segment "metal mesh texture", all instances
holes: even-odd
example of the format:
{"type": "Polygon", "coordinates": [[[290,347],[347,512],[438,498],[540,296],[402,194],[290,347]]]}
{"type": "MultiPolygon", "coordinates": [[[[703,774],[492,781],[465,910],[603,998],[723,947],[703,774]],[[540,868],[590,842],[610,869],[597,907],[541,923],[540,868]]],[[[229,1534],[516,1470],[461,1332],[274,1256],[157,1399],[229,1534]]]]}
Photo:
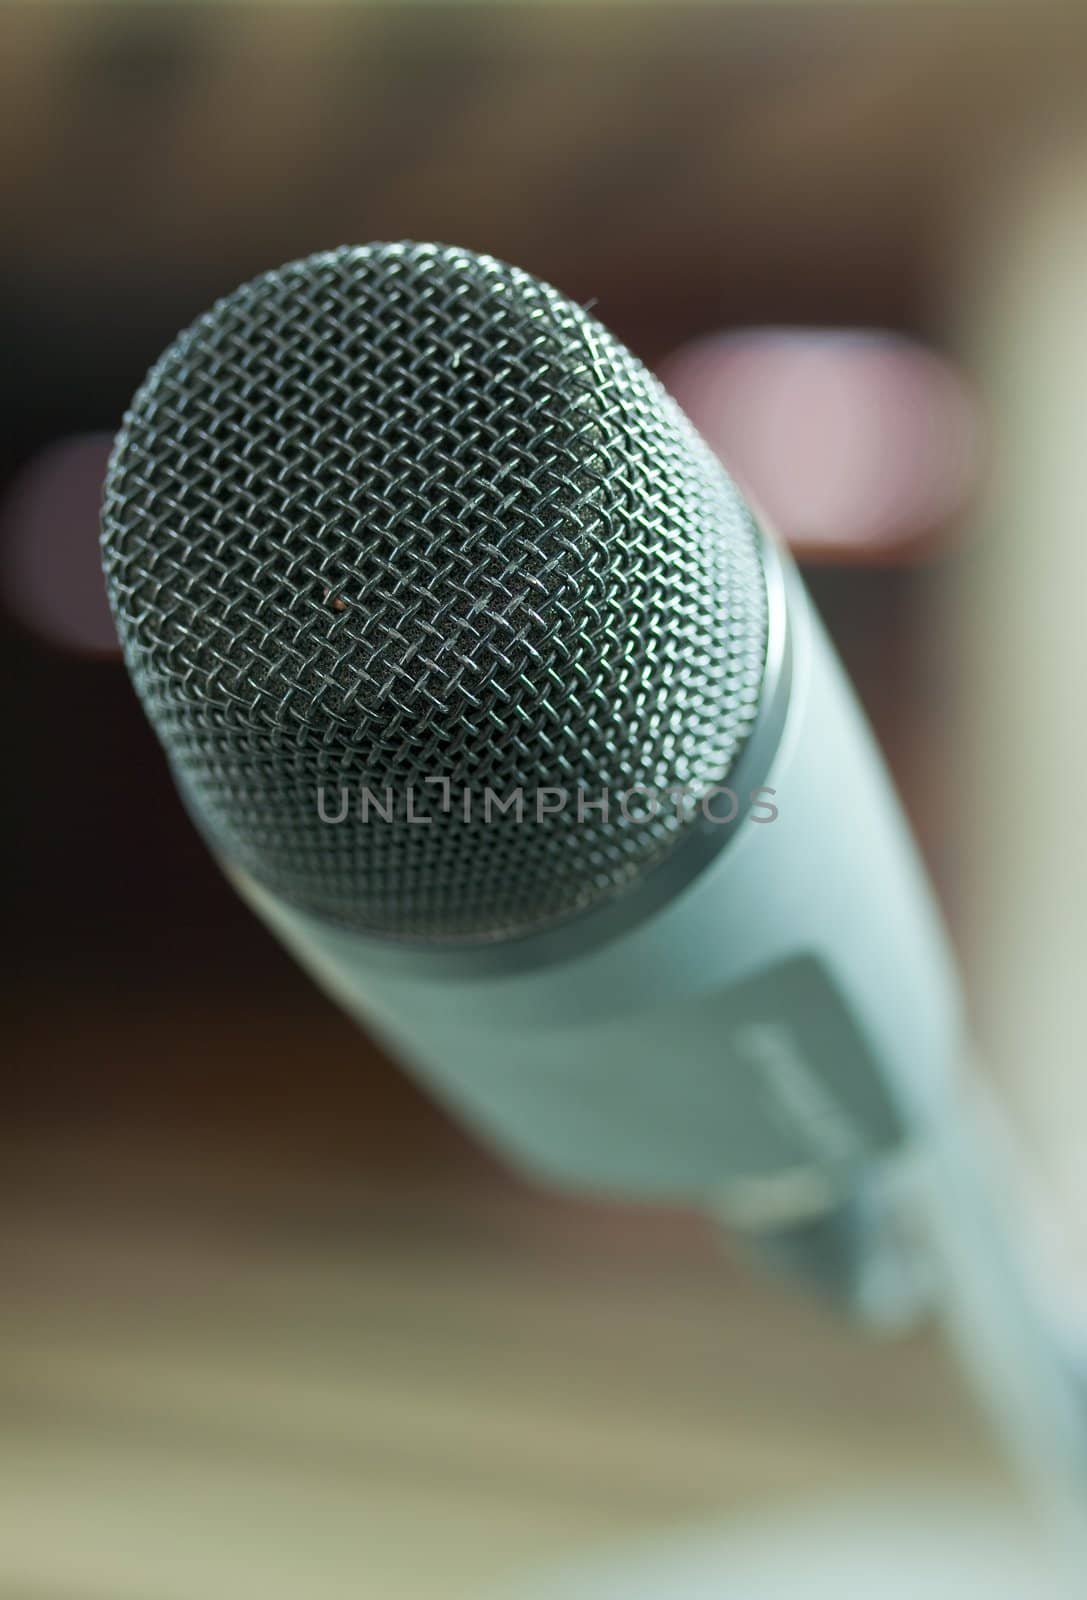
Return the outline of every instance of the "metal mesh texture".
{"type": "Polygon", "coordinates": [[[111,459],[102,517],[106,580],[130,671],[195,819],[217,852],[292,904],[362,933],[427,940],[476,940],[531,932],[615,895],[677,847],[700,796],[726,780],[757,713],[766,647],[766,592],[755,527],[735,488],[653,377],[585,311],[528,274],[463,249],[408,243],[333,250],[271,271],[228,296],[178,338],[148,375],[126,416],[111,459]],[[653,804],[632,786],[687,789],[692,800],[653,804]]]}

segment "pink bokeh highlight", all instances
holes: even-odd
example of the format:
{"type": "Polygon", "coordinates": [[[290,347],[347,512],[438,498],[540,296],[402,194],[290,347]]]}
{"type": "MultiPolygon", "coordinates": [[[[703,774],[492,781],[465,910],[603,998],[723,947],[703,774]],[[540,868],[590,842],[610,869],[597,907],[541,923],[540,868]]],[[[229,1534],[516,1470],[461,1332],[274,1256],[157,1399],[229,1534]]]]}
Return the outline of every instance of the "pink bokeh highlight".
{"type": "Polygon", "coordinates": [[[977,404],[964,378],[942,357],[901,337],[876,332],[770,329],[705,337],[680,348],[660,366],[660,376],[722,460],[773,525],[804,556],[859,560],[906,554],[950,529],[970,503],[981,469],[981,432],[977,404]]]}

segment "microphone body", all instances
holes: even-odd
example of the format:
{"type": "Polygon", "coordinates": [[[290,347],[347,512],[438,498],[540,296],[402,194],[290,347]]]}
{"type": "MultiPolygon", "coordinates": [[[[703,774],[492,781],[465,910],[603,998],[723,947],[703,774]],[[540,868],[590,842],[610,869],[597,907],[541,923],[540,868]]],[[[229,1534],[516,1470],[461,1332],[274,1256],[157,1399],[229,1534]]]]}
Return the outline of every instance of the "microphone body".
{"type": "Polygon", "coordinates": [[[1006,1234],[953,1077],[964,1043],[957,982],[940,918],[880,756],[802,585],[691,425],[648,372],[584,309],[519,269],[453,247],[399,243],[323,252],[244,284],[181,334],[144,380],[117,438],[102,507],[106,583],[129,670],[194,821],[241,893],[327,993],[387,1041],[438,1097],[523,1169],[573,1189],[701,1204],[755,1239],[765,1259],[815,1281],[885,1323],[924,1298],[926,1265],[944,1262],[942,1289],[968,1360],[1017,1451],[1052,1471],[1078,1537],[1087,1458],[1076,1387],[1006,1234]],[[653,809],[678,789],[676,815],[653,809]]]}

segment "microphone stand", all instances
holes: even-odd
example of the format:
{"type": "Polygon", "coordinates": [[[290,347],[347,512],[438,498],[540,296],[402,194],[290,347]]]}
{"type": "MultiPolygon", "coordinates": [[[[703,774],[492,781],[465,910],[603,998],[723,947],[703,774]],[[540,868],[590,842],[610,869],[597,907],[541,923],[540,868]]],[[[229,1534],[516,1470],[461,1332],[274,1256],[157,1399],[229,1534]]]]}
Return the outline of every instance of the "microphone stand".
{"type": "Polygon", "coordinates": [[[1079,1345],[1063,1321],[1043,1268],[1044,1253],[1029,1223],[1033,1209],[1020,1203],[1025,1179],[1012,1142],[974,1075],[941,1120],[861,1184],[847,1202],[820,1217],[761,1235],[756,1254],[769,1266],[815,1285],[875,1331],[899,1332],[934,1311],[940,1318],[958,1363],[1029,1492],[1028,1514],[1017,1518],[1002,1502],[926,1489],[795,1511],[655,1544],[515,1590],[518,1600],[787,1600],[1039,1600],[1079,1600],[1087,1567],[1087,1388],[1071,1352],[1079,1345]]]}
{"type": "Polygon", "coordinates": [[[913,1204],[925,1249],[936,1270],[937,1308],[963,1371],[1028,1488],[1041,1515],[1054,1558],[1067,1568],[1069,1594],[1080,1592],[1087,1567],[1087,1390],[1081,1365],[1083,1339],[1057,1298],[1059,1286],[1048,1262],[1024,1168],[996,1104],[986,1092],[980,1072],[959,1086],[960,1102],[917,1149],[913,1204]]]}

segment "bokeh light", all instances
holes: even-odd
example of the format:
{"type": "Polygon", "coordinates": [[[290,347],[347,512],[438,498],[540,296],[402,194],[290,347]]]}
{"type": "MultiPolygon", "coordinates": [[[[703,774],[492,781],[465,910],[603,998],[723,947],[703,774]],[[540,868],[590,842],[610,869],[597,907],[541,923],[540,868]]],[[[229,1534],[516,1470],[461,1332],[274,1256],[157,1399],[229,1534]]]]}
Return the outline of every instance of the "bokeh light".
{"type": "Polygon", "coordinates": [[[111,436],[97,432],[58,442],[38,453],[14,481],[0,510],[3,602],[28,631],[65,650],[82,655],[116,655],[118,644],[104,589],[98,542],[98,513],[111,436]]]}
{"type": "Polygon", "coordinates": [[[981,459],[978,407],[964,379],[947,361],[917,344],[889,334],[844,330],[767,329],[705,337],[683,347],[661,364],[660,375],[708,441],[781,534],[805,557],[856,559],[909,555],[952,524],[969,502],[977,481],[981,459]]]}

